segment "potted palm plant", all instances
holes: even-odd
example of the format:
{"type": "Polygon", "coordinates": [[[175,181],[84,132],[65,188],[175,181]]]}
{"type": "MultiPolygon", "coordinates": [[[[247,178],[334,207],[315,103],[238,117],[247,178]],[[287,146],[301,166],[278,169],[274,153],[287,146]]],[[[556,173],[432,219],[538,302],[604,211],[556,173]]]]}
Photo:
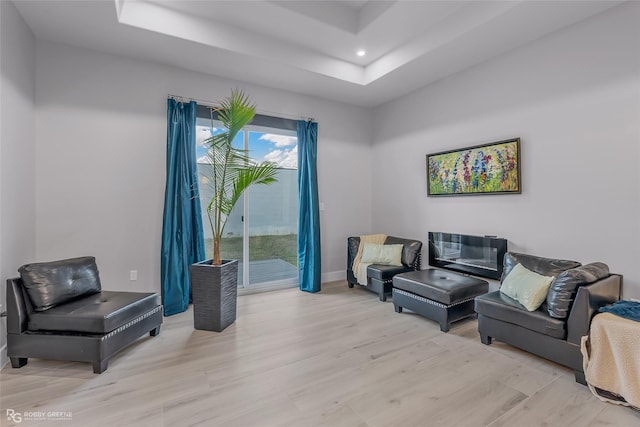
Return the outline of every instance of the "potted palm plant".
{"type": "Polygon", "coordinates": [[[212,196],[206,208],[213,238],[213,258],[192,265],[190,269],[193,304],[194,308],[194,328],[220,332],[236,320],[236,312],[238,265],[238,260],[222,260],[220,251],[225,225],[232,210],[246,189],[255,184],[270,184],[276,182],[277,167],[272,163],[268,162],[257,163],[250,158],[247,151],[233,147],[233,140],[238,134],[255,116],[255,106],[241,90],[234,89],[229,97],[220,102],[220,107],[215,109],[224,128],[223,132],[215,134],[204,141],[208,151],[207,155],[211,166],[207,178],[212,191],[212,196]]]}

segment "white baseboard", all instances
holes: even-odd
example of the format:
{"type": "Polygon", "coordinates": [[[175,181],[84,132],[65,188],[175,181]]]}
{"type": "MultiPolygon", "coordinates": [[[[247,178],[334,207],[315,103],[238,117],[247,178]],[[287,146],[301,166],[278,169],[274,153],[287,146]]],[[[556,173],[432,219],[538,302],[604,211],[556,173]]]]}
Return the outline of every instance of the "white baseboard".
{"type": "Polygon", "coordinates": [[[331,282],[335,281],[346,280],[346,270],[340,270],[342,271],[338,271],[323,273],[321,276],[321,281],[322,283],[331,282]]]}

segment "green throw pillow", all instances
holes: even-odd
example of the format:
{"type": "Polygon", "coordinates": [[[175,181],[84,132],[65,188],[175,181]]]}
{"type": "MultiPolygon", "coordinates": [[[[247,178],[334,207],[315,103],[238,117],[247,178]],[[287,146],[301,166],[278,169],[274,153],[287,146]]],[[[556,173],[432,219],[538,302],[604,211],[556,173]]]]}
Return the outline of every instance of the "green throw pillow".
{"type": "Polygon", "coordinates": [[[361,259],[361,263],[379,264],[399,266],[402,266],[401,257],[402,255],[403,245],[401,244],[379,245],[379,244],[364,243],[361,259]]]}
{"type": "Polygon", "coordinates": [[[524,306],[529,311],[534,311],[539,308],[546,298],[548,290],[554,278],[553,276],[544,276],[529,270],[518,263],[506,277],[501,286],[500,292],[514,299],[524,306]]]}

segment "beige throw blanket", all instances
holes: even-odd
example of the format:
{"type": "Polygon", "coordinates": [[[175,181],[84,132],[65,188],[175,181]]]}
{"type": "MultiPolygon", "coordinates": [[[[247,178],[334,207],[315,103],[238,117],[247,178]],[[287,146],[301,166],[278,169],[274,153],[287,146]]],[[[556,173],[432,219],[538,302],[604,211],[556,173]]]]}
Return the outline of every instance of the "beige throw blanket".
{"type": "Polygon", "coordinates": [[[384,244],[387,236],[384,234],[375,234],[373,235],[364,235],[360,236],[360,242],[356,256],[353,263],[352,270],[356,277],[359,284],[366,286],[367,284],[367,268],[371,263],[363,263],[361,262],[364,243],[380,244],[384,244]]]}
{"type": "Polygon", "coordinates": [[[640,322],[628,319],[608,313],[599,313],[594,318],[591,325],[589,336],[582,337],[581,350],[583,357],[583,366],[587,383],[593,394],[601,400],[622,405],[640,408],[640,322]],[[598,393],[596,388],[613,393],[624,398],[626,402],[610,399],[598,393]]]}

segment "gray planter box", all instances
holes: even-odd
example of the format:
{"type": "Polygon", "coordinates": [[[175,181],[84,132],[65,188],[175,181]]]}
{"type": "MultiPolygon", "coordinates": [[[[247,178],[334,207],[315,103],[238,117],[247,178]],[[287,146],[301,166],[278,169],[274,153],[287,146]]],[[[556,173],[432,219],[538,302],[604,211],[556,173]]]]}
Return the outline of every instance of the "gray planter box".
{"type": "Polygon", "coordinates": [[[190,271],[195,329],[220,332],[233,323],[236,319],[237,292],[238,260],[223,260],[222,266],[214,266],[211,259],[190,265],[190,271]]]}

